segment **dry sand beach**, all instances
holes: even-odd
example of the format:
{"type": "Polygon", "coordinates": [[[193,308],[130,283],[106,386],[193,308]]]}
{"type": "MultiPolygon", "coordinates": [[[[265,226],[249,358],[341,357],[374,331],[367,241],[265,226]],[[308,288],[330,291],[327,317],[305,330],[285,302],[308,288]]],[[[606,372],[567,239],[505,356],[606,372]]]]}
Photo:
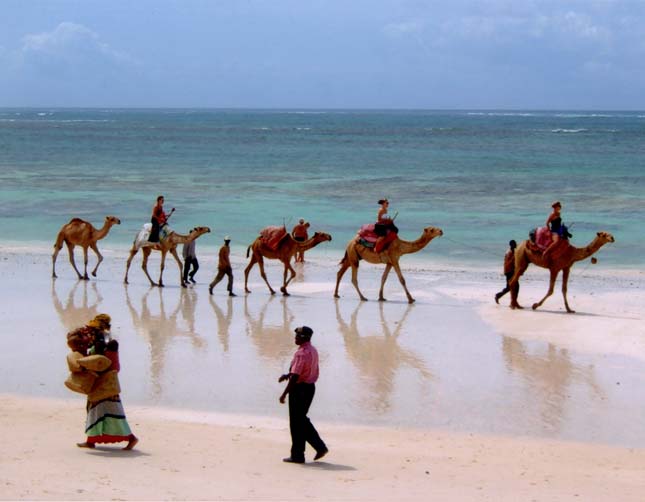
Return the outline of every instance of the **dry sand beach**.
{"type": "MultiPolygon", "coordinates": [[[[197,286],[181,290],[174,264],[166,267],[164,289],[150,288],[136,260],[127,287],[122,283],[125,261],[122,251],[105,249],[98,279],[79,283],[62,254],[57,266],[58,280],[51,280],[50,250],[3,246],[0,257],[2,334],[0,338],[0,437],[5,448],[0,464],[0,498],[30,500],[438,500],[642,500],[644,496],[645,443],[642,383],[645,376],[644,273],[578,265],[572,273],[568,297],[577,314],[565,315],[559,290],[539,311],[507,309],[508,296],[496,306],[492,298],[504,281],[498,270],[452,268],[438,264],[416,271],[403,265],[409,288],[418,302],[409,306],[395,277],[391,277],[386,288],[387,303],[376,302],[381,268],[364,265],[359,273],[362,290],[372,301],[361,303],[346,277],[339,301],[332,298],[336,269],[326,256],[309,253],[288,298],[270,296],[256,269],[251,277],[252,295],[242,295],[242,253],[233,253],[237,298],[228,298],[222,284],[210,297],[207,286],[215,270],[214,257],[202,256],[197,286]],[[132,453],[100,447],[91,452],[73,446],[83,438],[84,397],[66,390],[65,334],[101,311],[113,316],[113,333],[121,345],[121,394],[130,424],[141,441],[132,453]],[[287,369],[294,347],[292,329],[301,324],[311,325],[321,359],[321,377],[310,416],[331,450],[325,460],[296,467],[281,462],[289,448],[287,408],[277,402],[282,389],[276,378],[287,369]]],[[[545,294],[548,272],[530,268],[521,286],[520,301],[527,306],[545,294]]],[[[282,275],[279,266],[268,264],[269,279],[275,287],[282,275]]]]}

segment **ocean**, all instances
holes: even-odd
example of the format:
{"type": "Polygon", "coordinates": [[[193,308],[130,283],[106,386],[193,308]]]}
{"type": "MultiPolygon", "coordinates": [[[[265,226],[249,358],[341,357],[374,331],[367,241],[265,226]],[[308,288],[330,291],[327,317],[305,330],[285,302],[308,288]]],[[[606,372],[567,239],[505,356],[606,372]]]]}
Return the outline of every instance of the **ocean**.
{"type": "Polygon", "coordinates": [[[544,224],[554,199],[563,202],[563,221],[570,226],[573,244],[584,247],[600,229],[611,232],[617,241],[598,252],[606,268],[641,268],[645,214],[645,112],[485,111],[227,110],[187,109],[13,109],[0,109],[0,216],[3,232],[1,242],[52,246],[59,228],[73,217],[85,218],[100,228],[106,215],[116,215],[123,221],[99,244],[103,248],[126,248],[149,217],[157,195],[164,194],[166,211],[177,208],[170,222],[175,231],[186,232],[195,226],[208,225],[214,232],[200,241],[199,249],[217,249],[224,235],[231,235],[233,249],[245,249],[264,226],[286,224],[290,229],[301,216],[311,222],[311,230],[329,231],[334,241],[325,244],[324,256],[336,264],[347,242],[361,225],[375,220],[379,198],[388,197],[402,239],[414,240],[427,225],[442,227],[445,235],[413,258],[419,261],[499,266],[509,239],[523,240],[532,228],[544,224]]]}

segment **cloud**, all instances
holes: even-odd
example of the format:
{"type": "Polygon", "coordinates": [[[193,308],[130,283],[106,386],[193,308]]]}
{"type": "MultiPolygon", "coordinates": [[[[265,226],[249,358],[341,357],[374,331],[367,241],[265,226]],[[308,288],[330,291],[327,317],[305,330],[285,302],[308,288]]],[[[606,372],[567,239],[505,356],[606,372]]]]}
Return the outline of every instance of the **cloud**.
{"type": "Polygon", "coordinates": [[[102,42],[99,35],[83,25],[70,22],[62,22],[53,31],[26,35],[23,39],[23,43],[18,52],[18,58],[24,65],[49,70],[56,69],[60,72],[81,72],[90,68],[95,69],[101,67],[118,67],[135,65],[136,61],[127,54],[115,50],[106,43],[102,42]]]}

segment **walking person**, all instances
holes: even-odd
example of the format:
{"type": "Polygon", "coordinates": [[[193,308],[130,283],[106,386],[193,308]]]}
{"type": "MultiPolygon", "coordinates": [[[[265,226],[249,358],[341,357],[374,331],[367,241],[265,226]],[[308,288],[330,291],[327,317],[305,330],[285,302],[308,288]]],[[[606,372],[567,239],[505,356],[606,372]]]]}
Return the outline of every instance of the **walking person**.
{"type": "MultiPolygon", "coordinates": [[[[510,291],[509,283],[513,276],[515,271],[515,257],[514,255],[517,245],[515,240],[509,240],[509,250],[505,253],[504,260],[504,274],[506,278],[506,285],[504,289],[499,292],[495,295],[495,302],[498,303],[500,298],[510,291]]],[[[515,294],[519,293],[519,281],[514,285],[515,294]]]]}
{"type": "Polygon", "coordinates": [[[225,236],[224,241],[224,245],[219,249],[218,270],[217,274],[213,280],[209,285],[209,293],[213,295],[213,288],[222,280],[224,276],[228,277],[227,289],[231,297],[238,296],[233,293],[233,278],[232,269],[230,261],[230,242],[231,240],[229,236],[225,236]]]}
{"type": "MultiPolygon", "coordinates": [[[[183,275],[183,279],[184,283],[188,283],[189,279],[194,285],[196,282],[194,277],[199,268],[199,263],[196,256],[195,244],[196,238],[183,244],[182,255],[184,260],[183,275]]],[[[191,233],[196,229],[191,229],[191,233]]]]}
{"type": "Polygon", "coordinates": [[[290,430],[292,443],[290,456],[283,459],[284,462],[293,463],[305,463],[304,455],[306,443],[310,444],[316,452],[313,460],[319,460],[328,453],[328,449],[311,422],[307,415],[315,394],[315,383],[319,376],[319,362],[317,350],[311,343],[311,338],[314,330],[307,326],[295,328],[295,343],[298,347],[291,362],[289,373],[280,376],[278,382],[288,381],[287,385],[279,399],[283,405],[288,394],[289,398],[289,408],[290,430]]]}
{"type": "Polygon", "coordinates": [[[87,413],[85,430],[86,441],[77,443],[77,447],[93,449],[98,443],[109,443],[128,442],[122,450],[132,450],[139,440],[132,432],[126,418],[125,413],[120,397],[120,386],[117,374],[120,370],[120,365],[118,351],[118,342],[110,337],[111,317],[106,314],[99,314],[89,322],[87,326],[81,330],[87,332],[88,340],[75,345],[73,335],[68,337],[68,343],[73,350],[82,349],[88,344],[91,338],[93,344],[87,352],[97,356],[104,356],[106,366],[104,370],[90,366],[97,361],[90,361],[86,362],[82,359],[78,361],[79,365],[87,364],[87,369],[96,372],[97,378],[88,396],[86,408],[87,413]]]}

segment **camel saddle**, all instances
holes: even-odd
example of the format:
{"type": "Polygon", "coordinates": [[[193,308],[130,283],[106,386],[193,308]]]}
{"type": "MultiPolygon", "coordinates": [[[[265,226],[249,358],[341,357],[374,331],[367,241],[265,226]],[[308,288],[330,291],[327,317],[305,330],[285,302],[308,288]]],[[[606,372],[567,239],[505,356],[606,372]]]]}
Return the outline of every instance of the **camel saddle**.
{"type": "Polygon", "coordinates": [[[385,249],[386,249],[390,242],[391,242],[397,238],[397,233],[390,230],[387,231],[386,235],[379,243],[378,250],[376,246],[379,237],[375,232],[375,223],[362,225],[358,231],[357,234],[359,244],[369,248],[374,248],[374,251],[379,253],[385,249]]]}
{"type": "Polygon", "coordinates": [[[262,243],[274,251],[279,247],[280,243],[288,234],[285,226],[269,226],[264,228],[260,232],[260,236],[262,243]]]}

